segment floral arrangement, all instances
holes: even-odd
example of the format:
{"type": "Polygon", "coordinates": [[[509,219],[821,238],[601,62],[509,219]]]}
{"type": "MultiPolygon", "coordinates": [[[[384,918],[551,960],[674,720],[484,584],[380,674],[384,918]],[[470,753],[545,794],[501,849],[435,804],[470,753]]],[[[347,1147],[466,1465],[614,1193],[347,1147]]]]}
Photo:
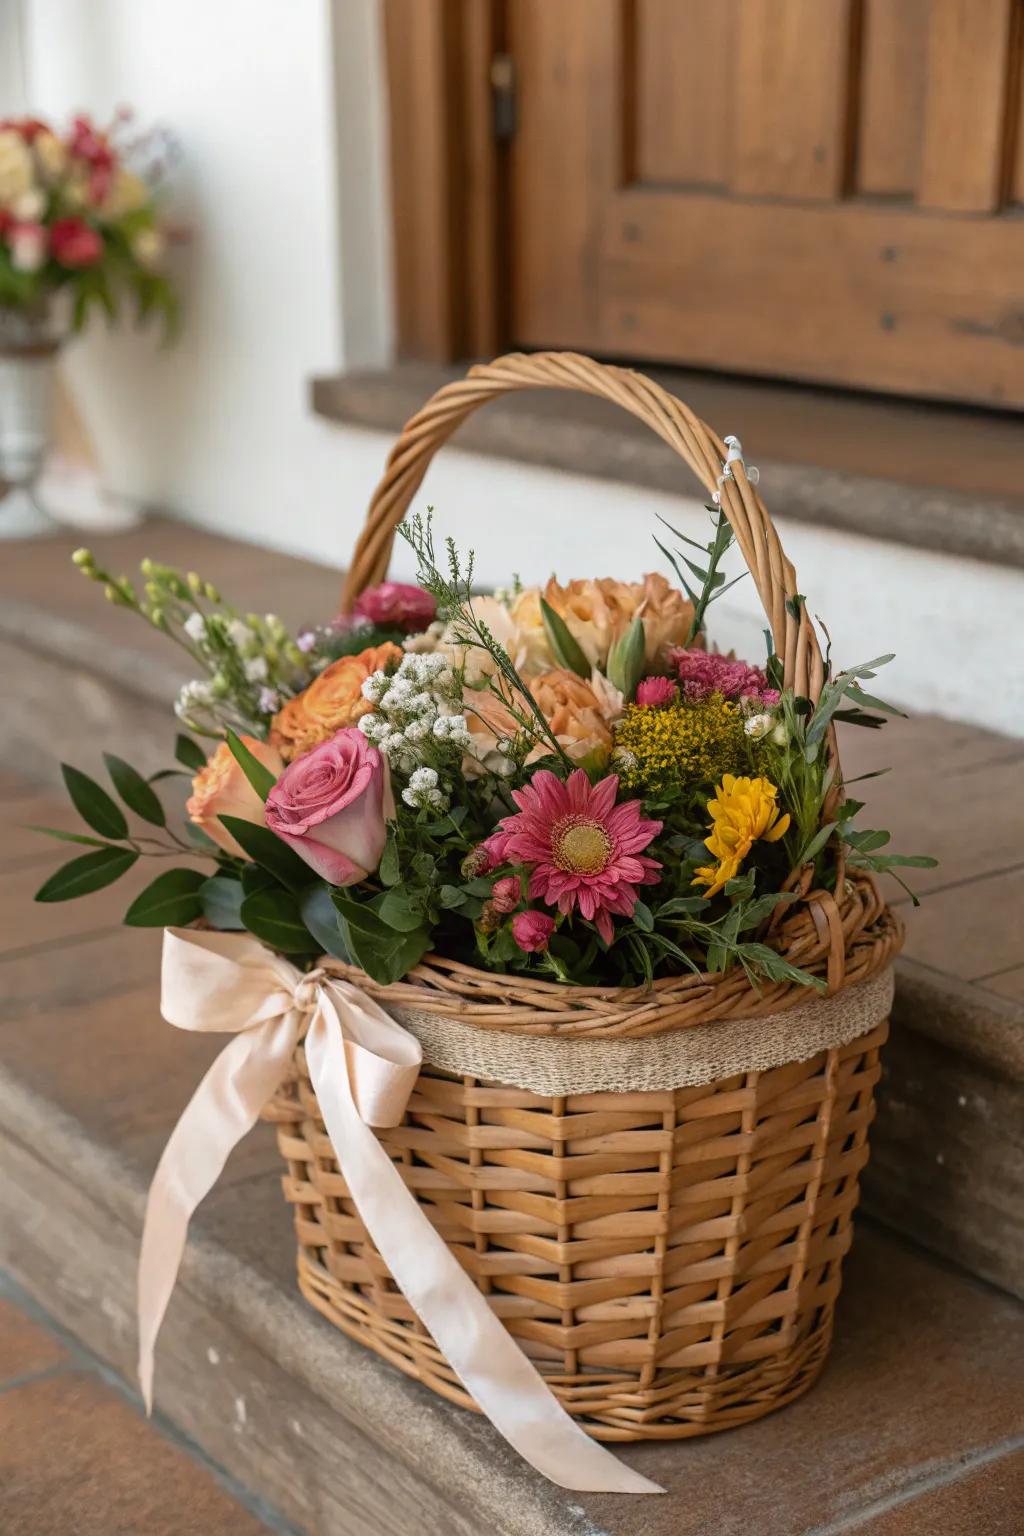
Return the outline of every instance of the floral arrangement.
{"type": "Polygon", "coordinates": [[[769,635],[763,666],[708,649],[706,615],[727,586],[722,564],[733,538],[722,511],[711,506],[711,540],[684,553],[658,546],[677,578],[575,580],[481,594],[451,541],[436,551],[430,515],[410,518],[400,530],[418,559],[418,586],[386,583],[362,594],[353,614],[291,636],[277,617],[238,613],[202,577],[144,561],[142,590],[102,569],[87,550],[73,557],[87,577],[186,650],[200,675],[178,697],[177,767],[148,780],[116,756],[106,758],[115,796],[76,768],[64,767],[67,788],[93,835],[70,835],[91,848],[47,880],[36,899],[58,901],[107,886],[144,856],[178,859],[136,898],[124,919],[131,925],[191,924],[248,931],[303,965],[324,952],[356,964],[382,985],[400,980],[429,951],[498,972],[532,973],[568,984],[633,986],[685,971],[721,973],[740,966],[755,987],[764,979],[822,985],[771,946],[771,925],[799,895],[793,870],[832,890],[850,869],[886,871],[935,861],[888,852],[888,833],[854,826],[861,805],[836,780],[828,745],[836,721],[878,726],[895,710],[863,688],[889,656],[831,674],[815,703],[786,689],[769,635]],[[155,784],[175,773],[192,776],[184,831],[173,831],[155,784]],[[125,809],[148,825],[144,834],[129,830],[125,809]]]}
{"type": "Polygon", "coordinates": [[[157,191],[175,151],[164,133],[132,134],[130,113],[121,110],[110,127],[100,129],[88,116],[78,115],[63,134],[40,119],[30,117],[0,121],[0,307],[42,319],[57,292],[70,294],[72,328],[81,330],[91,309],[98,306],[113,321],[124,293],[134,296],[140,321],[159,313],[169,329],[176,315],[175,293],[161,267],[168,238],[158,210],[157,191]]]}

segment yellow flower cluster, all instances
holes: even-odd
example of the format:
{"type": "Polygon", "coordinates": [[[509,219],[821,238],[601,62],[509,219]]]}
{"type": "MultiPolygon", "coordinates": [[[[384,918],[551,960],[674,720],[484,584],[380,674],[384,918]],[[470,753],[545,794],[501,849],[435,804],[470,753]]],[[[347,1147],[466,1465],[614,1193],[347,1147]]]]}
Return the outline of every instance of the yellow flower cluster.
{"type": "Polygon", "coordinates": [[[737,706],[716,693],[703,700],[661,708],[629,706],[616,727],[614,767],[625,789],[658,792],[677,786],[711,784],[744,759],[744,724],[737,706]]]}
{"type": "Polygon", "coordinates": [[[718,862],[698,869],[693,884],[706,886],[709,897],[718,893],[728,881],[738,874],[755,841],[777,842],[790,826],[790,814],[781,814],[776,801],[778,788],[766,778],[736,777],[728,773],[723,776],[714,798],[708,802],[708,811],[712,821],[712,830],[704,844],[718,862]]]}

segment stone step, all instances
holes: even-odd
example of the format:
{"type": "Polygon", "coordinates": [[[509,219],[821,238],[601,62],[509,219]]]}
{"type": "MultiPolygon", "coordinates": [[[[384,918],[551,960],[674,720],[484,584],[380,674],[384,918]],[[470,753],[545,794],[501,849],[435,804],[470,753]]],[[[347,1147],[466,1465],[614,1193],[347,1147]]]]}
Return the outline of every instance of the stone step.
{"type": "MultiPolygon", "coordinates": [[[[888,826],[899,851],[933,853],[941,860],[938,869],[912,872],[924,904],[908,916],[908,946],[897,966],[897,998],[864,1197],[868,1211],[984,1278],[1019,1294],[1024,1290],[1024,1138],[1020,1109],[1024,1066],[1024,803],[1018,791],[1024,742],[926,715],[875,732],[846,728],[841,745],[847,779],[890,766],[894,772],[854,788],[869,803],[861,824],[888,826]]],[[[109,605],[70,566],[71,540],[63,536],[39,543],[7,546],[0,578],[0,662],[9,699],[0,763],[42,787],[56,781],[61,757],[96,769],[102,745],[151,771],[168,764],[175,726],[168,705],[183,676],[165,639],[109,605]]],[[[331,612],[337,593],[337,575],[317,566],[158,519],[141,530],[104,541],[100,558],[117,570],[131,571],[146,552],[173,565],[198,568],[245,608],[273,609],[294,624],[331,612]]],[[[16,896],[13,883],[1,898],[13,924],[19,911],[39,937],[59,935],[71,909],[51,908],[45,914],[20,905],[34,884],[26,874],[16,896]]],[[[122,886],[80,905],[92,929],[117,919],[122,886]]],[[[27,834],[10,835],[7,853],[30,861],[60,852],[27,834]]],[[[46,818],[30,805],[17,819],[37,823],[46,818]]],[[[893,883],[889,899],[906,907],[910,899],[893,883]]]]}
{"type": "MultiPolygon", "coordinates": [[[[294,1280],[295,1247],[271,1128],[263,1125],[238,1148],[197,1219],[157,1353],[157,1410],[262,1512],[275,1511],[274,1528],[323,1536],[632,1536],[834,1536],[854,1530],[877,1536],[934,1536],[935,1532],[1012,1536],[1024,1520],[1024,1437],[1021,1433],[1024,1307],[862,1219],[847,1267],[833,1354],[820,1382],[806,1398],[754,1425],[703,1440],[624,1447],[622,1457],[667,1488],[666,1498],[645,1500],[565,1493],[529,1472],[482,1419],[441,1400],[343,1336],[303,1302],[294,1280]]],[[[157,934],[89,930],[84,922],[57,942],[6,945],[0,976],[0,1262],[46,1311],[131,1384],[134,1378],[136,1265],[145,1190],[172,1124],[221,1042],[172,1030],[157,1017],[157,934]]]]}

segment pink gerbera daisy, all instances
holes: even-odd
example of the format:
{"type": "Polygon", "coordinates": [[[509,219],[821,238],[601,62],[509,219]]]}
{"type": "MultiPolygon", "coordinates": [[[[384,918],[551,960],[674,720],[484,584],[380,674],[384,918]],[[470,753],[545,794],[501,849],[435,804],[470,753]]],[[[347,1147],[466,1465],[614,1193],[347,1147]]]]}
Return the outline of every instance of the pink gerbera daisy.
{"type": "Polygon", "coordinates": [[[639,886],[658,882],[659,861],[640,854],[661,831],[662,822],[642,819],[639,800],[615,804],[619,780],[614,774],[592,787],[585,771],[577,768],[564,783],[548,770],[539,770],[528,785],[512,793],[520,812],[503,820],[498,831],[485,844],[493,863],[508,862],[530,865],[529,897],[546,903],[569,915],[576,908],[585,919],[594,922],[606,943],[613,938],[611,914],[630,916],[635,908],[639,886]]]}

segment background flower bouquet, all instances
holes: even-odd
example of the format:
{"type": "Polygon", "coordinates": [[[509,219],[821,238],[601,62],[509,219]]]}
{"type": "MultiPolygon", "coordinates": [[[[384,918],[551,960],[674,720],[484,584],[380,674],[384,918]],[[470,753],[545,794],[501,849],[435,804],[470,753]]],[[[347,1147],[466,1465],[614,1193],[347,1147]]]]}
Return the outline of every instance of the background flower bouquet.
{"type": "Polygon", "coordinates": [[[159,314],[169,330],[176,315],[175,293],[161,266],[167,240],[156,193],[173,149],[163,134],[133,132],[129,113],[123,112],[105,129],[79,114],[65,133],[37,118],[8,119],[0,124],[0,311],[45,321],[52,298],[60,292],[69,295],[71,328],[81,330],[92,308],[99,308],[113,321],[125,292],[133,296],[140,321],[159,314]]]}
{"type": "Polygon", "coordinates": [[[342,616],[292,637],[275,616],[241,615],[199,576],[144,562],[142,591],[79,551],[82,572],[185,649],[201,674],[181,691],[175,770],[193,778],[183,833],[172,829],[156,783],[108,756],[113,791],[148,828],[136,833],[108,789],[71,767],[64,778],[91,832],[71,838],[90,847],[47,881],[37,899],[61,900],[107,886],[148,853],[175,860],[128,907],[128,925],[166,925],[162,1012],[175,1025],[232,1034],[173,1134],[152,1188],[141,1270],[142,1381],[150,1392],[153,1346],[192,1212],[235,1142],[261,1113],[276,1122],[296,1228],[302,1293],[337,1326],[453,1400],[482,1409],[532,1464],[566,1486],[650,1493],[652,1484],[593,1456],[593,1438],[687,1437],[757,1418],[807,1389],[824,1362],[863,1163],[902,927],[877,892],[876,874],[932,860],[889,853],[887,832],[860,827],[836,757],[836,723],[878,727],[894,711],[865,687],[885,660],[834,670],[734,438],[723,442],[648,379],[568,354],[502,358],[441,391],[408,425],[393,453],[350,567],[342,616]],[[451,541],[436,549],[430,518],[407,513],[433,451],[468,413],[496,393],[531,386],[580,388],[630,409],[678,449],[710,494],[707,544],[671,531],[657,544],[668,571],[636,581],[580,578],[483,594],[451,541]],[[718,654],[705,632],[734,537],[769,618],[763,663],[718,654]],[[417,586],[384,581],[396,527],[417,557],[417,586]]]}

